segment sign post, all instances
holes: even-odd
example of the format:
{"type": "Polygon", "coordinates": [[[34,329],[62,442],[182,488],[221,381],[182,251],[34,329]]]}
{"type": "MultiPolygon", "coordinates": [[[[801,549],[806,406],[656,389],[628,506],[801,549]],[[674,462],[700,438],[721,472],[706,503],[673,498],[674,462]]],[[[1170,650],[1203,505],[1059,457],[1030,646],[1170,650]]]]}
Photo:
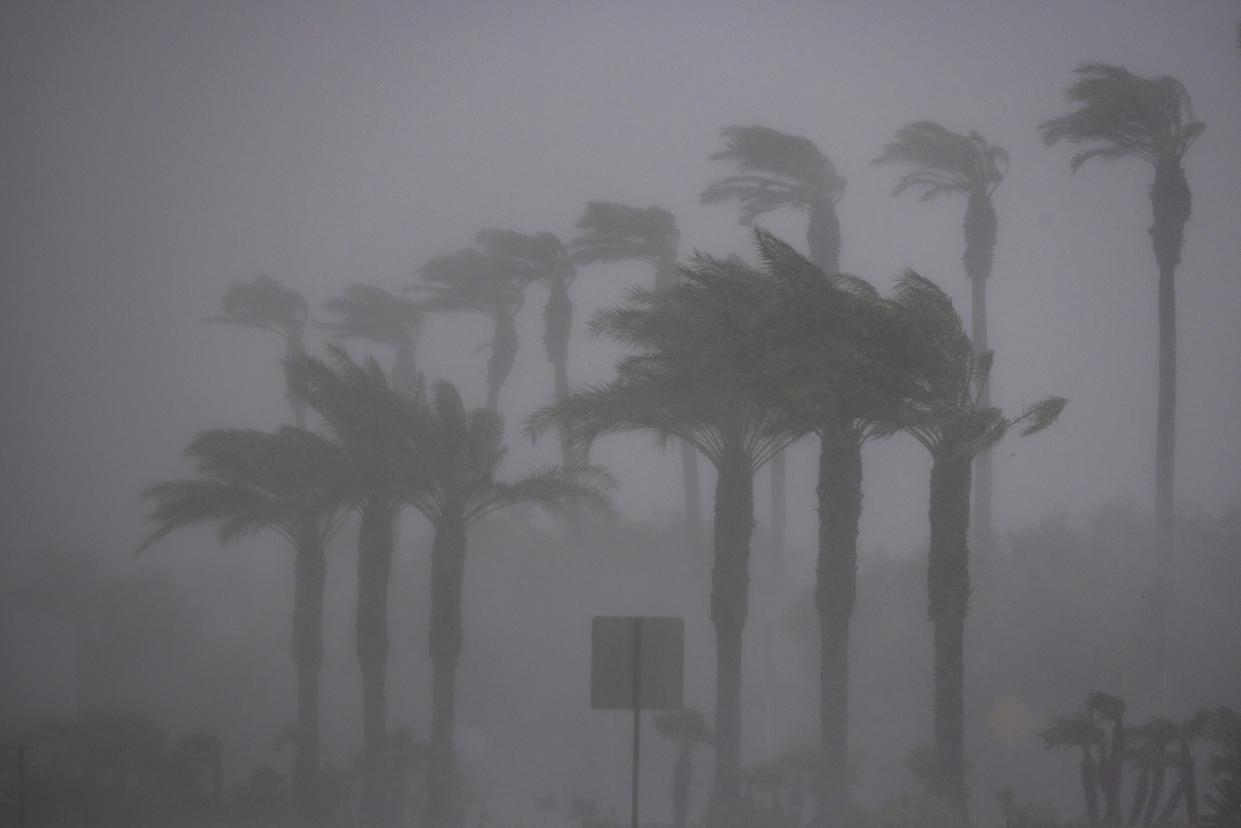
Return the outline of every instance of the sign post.
{"type": "Polygon", "coordinates": [[[680,709],[683,705],[684,622],[678,617],[595,616],[592,622],[591,703],[593,709],[632,709],[633,716],[631,814],[631,828],[638,828],[640,734],[640,710],[680,709]]]}

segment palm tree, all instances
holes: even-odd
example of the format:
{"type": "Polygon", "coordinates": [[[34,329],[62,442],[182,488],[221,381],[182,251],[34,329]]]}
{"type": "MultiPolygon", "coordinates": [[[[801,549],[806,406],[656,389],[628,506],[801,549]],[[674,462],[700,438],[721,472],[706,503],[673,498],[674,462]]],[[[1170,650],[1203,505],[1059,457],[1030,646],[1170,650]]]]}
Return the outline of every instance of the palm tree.
{"type": "Polygon", "coordinates": [[[964,818],[966,814],[964,731],[964,628],[970,590],[968,535],[970,504],[971,463],[978,453],[996,445],[1012,427],[1021,426],[1021,436],[1037,433],[1055,421],[1066,402],[1062,397],[1050,397],[1028,407],[1020,416],[1010,419],[997,409],[981,407],[978,390],[984,387],[991,368],[991,353],[976,354],[950,299],[935,284],[909,270],[898,281],[895,299],[904,324],[908,350],[905,356],[918,384],[898,418],[899,427],[919,441],[931,453],[930,508],[930,544],[928,564],[928,614],[934,625],[934,749],[936,771],[931,792],[946,799],[964,818]]]}
{"type": "Polygon", "coordinates": [[[272,433],[251,430],[217,429],[201,432],[185,450],[185,457],[195,465],[195,478],[155,484],[143,496],[155,503],[150,517],[157,527],[138,548],[140,552],[179,528],[202,523],[217,523],[220,542],[226,543],[263,529],[272,529],[287,539],[295,552],[293,628],[293,656],[297,672],[297,736],[293,772],[294,787],[299,815],[308,819],[315,811],[319,764],[319,678],[322,662],[322,626],[325,573],[324,547],[331,534],[338,528],[348,505],[348,493],[341,480],[342,460],[336,448],[320,437],[287,425],[272,433]]]}
{"type": "Polygon", "coordinates": [[[674,768],[672,797],[673,803],[674,824],[680,828],[686,824],[692,779],[692,749],[698,744],[711,744],[711,734],[701,713],[692,707],[665,711],[656,714],[654,721],[657,732],[674,743],[678,749],[678,758],[674,768]]]}
{"type": "Polygon", "coordinates": [[[505,453],[501,417],[489,408],[467,412],[455,387],[446,381],[435,384],[433,399],[419,419],[415,438],[425,477],[424,485],[414,493],[409,503],[429,520],[434,529],[431,564],[429,648],[433,670],[431,738],[425,823],[434,828],[459,825],[460,818],[452,809],[454,699],[456,669],[462,649],[462,607],[468,527],[496,510],[529,502],[555,511],[574,501],[606,509],[607,502],[602,490],[609,479],[597,470],[543,468],[510,483],[494,479],[505,453]]]}
{"type": "MultiPolygon", "coordinates": [[[[734,163],[741,173],[715,181],[699,197],[703,204],[735,200],[740,202],[739,220],[748,226],[760,215],[771,210],[787,207],[808,211],[807,243],[810,260],[826,274],[838,273],[841,236],[835,206],[845,190],[845,179],[837,173],[832,163],[810,139],[777,131],[766,126],[727,126],[721,131],[726,141],[725,149],[713,154],[710,159],[734,163]]],[[[777,562],[783,557],[786,516],[786,472],[784,456],[773,458],[771,527],[773,557],[777,562]]]]}
{"type": "Polygon", "coordinates": [[[345,339],[352,338],[366,340],[393,347],[395,354],[389,375],[393,386],[408,393],[422,383],[414,362],[414,352],[421,326],[421,311],[416,303],[376,286],[355,283],[347,288],[342,295],[326,300],[322,306],[337,318],[324,324],[332,338],[345,339]]]}
{"type": "Polygon", "coordinates": [[[631,288],[625,304],[596,312],[591,323],[591,330],[638,349],[618,362],[615,378],[605,384],[577,389],[553,406],[536,411],[527,422],[527,434],[535,437],[547,428],[564,423],[590,439],[605,434],[639,430],[655,432],[662,443],[673,437],[694,446],[717,469],[710,613],[716,636],[715,776],[707,821],[722,825],[737,813],[740,762],[741,642],[748,609],[750,543],[753,527],[753,475],[794,438],[772,401],[776,392],[764,349],[754,347],[759,335],[774,322],[766,313],[762,275],[742,265],[700,255],[682,269],[683,282],[663,290],[631,288]]]}
{"type": "MultiPolygon", "coordinates": [[[[963,259],[965,274],[971,285],[971,337],[976,354],[989,351],[986,308],[986,284],[991,275],[997,232],[997,220],[991,197],[1007,173],[1009,158],[1004,148],[989,144],[975,130],[965,134],[955,133],[932,121],[918,121],[899,129],[894,142],[888,144],[874,163],[897,162],[914,166],[911,171],[902,176],[892,194],[896,196],[907,190],[919,191],[921,201],[931,201],[940,194],[965,196],[967,202],[964,221],[965,249],[963,259]]],[[[975,549],[987,555],[992,549],[992,466],[990,452],[983,451],[975,461],[975,487],[973,512],[975,549]]],[[[978,404],[984,408],[990,407],[989,388],[982,387],[978,404]]]]}
{"type": "MultiPolygon", "coordinates": [[[[304,354],[304,333],[308,315],[307,301],[297,292],[284,286],[274,278],[260,274],[251,283],[236,281],[231,284],[222,301],[222,315],[210,317],[206,321],[270,330],[284,338],[286,349],[285,359],[292,359],[304,354]]],[[[306,404],[286,386],[286,397],[293,411],[295,426],[304,428],[306,404]]]]}
{"type": "MultiPolygon", "coordinates": [[[[1154,180],[1149,192],[1154,220],[1149,230],[1158,269],[1159,369],[1155,472],[1155,501],[1156,531],[1161,553],[1156,609],[1158,663],[1166,681],[1169,650],[1167,621],[1172,599],[1172,583],[1176,384],[1176,341],[1175,272],[1181,260],[1185,226],[1191,214],[1191,193],[1182,164],[1183,157],[1204,129],[1204,122],[1194,120],[1191,99],[1184,85],[1172,77],[1142,78],[1121,67],[1098,63],[1084,63],[1074,71],[1078,78],[1066,89],[1066,97],[1079,108],[1063,116],[1045,121],[1039,126],[1042,140],[1048,147],[1063,139],[1083,148],[1070,159],[1073,172],[1092,159],[1109,161],[1127,157],[1139,158],[1154,166],[1154,180]]],[[[1164,713],[1169,705],[1165,690],[1164,713]]]]}
{"type": "Polygon", "coordinates": [[[497,411],[500,391],[514,364],[518,346],[515,318],[524,302],[526,288],[536,275],[529,265],[488,251],[482,243],[487,237],[484,230],[474,246],[427,262],[420,270],[420,276],[426,284],[411,286],[427,296],[418,302],[420,308],[431,311],[471,311],[485,314],[494,322],[487,371],[487,407],[497,411]]]}
{"type": "MultiPolygon", "coordinates": [[[[678,279],[677,260],[680,232],[673,214],[664,208],[656,206],[639,208],[608,201],[590,201],[576,224],[579,233],[570,243],[573,263],[581,265],[639,259],[654,267],[654,288],[658,291],[675,285],[678,279]]],[[[701,498],[698,464],[694,447],[681,443],[683,493],[687,545],[692,552],[702,549],[701,528],[701,498]]]]}
{"type": "Polygon", "coordinates": [[[1102,794],[1104,805],[1102,823],[1108,825],[1118,824],[1121,818],[1120,790],[1123,764],[1128,753],[1126,749],[1126,732],[1123,722],[1125,704],[1118,696],[1092,690],[1080,707],[1068,716],[1055,716],[1051,725],[1039,733],[1045,748],[1062,747],[1082,749],[1081,774],[1088,825],[1100,825],[1099,801],[1102,794]],[[1103,728],[1110,724],[1110,733],[1103,728]]]}
{"type": "Polygon", "coordinates": [[[422,485],[422,464],[411,435],[420,415],[420,388],[411,395],[394,389],[374,359],[358,365],[339,347],[329,346],[330,363],[307,355],[285,363],[291,386],[322,419],[346,466],[341,477],[349,482],[359,516],[356,636],[356,647],[362,679],[363,722],[362,775],[359,802],[359,823],[367,828],[386,824],[388,817],[385,782],[387,725],[385,684],[388,650],[387,613],[388,586],[394,542],[394,520],[422,485]]]}
{"type": "Polygon", "coordinates": [[[910,379],[892,351],[900,339],[891,303],[883,301],[869,284],[854,277],[825,273],[786,244],[761,231],[755,231],[760,254],[773,289],[773,314],[780,322],[766,343],[793,419],[821,440],[817,490],[819,523],[815,600],[820,624],[820,760],[815,767],[820,824],[833,825],[845,818],[849,794],[847,784],[849,637],[857,583],[857,542],[862,503],[862,446],[868,439],[888,433],[886,426],[898,417],[898,404],[909,391],[910,379]]]}

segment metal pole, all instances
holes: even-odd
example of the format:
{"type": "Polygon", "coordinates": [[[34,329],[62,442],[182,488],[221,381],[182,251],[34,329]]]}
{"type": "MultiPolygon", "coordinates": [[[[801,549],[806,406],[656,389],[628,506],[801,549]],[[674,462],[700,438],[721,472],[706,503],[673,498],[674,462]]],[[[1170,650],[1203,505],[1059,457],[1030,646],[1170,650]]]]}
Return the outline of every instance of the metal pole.
{"type": "Polygon", "coordinates": [[[641,659],[641,618],[634,618],[633,659],[633,742],[632,775],[631,828],[638,828],[639,778],[640,716],[640,681],[641,659]]]}

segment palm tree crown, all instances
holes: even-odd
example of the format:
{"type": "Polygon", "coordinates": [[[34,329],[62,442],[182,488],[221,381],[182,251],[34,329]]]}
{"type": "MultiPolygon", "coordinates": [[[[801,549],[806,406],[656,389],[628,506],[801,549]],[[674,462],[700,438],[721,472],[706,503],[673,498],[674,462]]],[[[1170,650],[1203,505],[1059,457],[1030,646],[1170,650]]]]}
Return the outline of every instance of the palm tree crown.
{"type": "Polygon", "coordinates": [[[897,196],[908,189],[921,190],[920,200],[929,201],[941,194],[972,194],[978,192],[991,195],[1007,173],[1009,158],[1007,152],[999,146],[988,144],[978,132],[972,130],[965,134],[955,133],[932,121],[919,121],[907,125],[898,130],[895,141],[887,145],[875,163],[900,162],[913,165],[914,169],[902,176],[892,194],[897,196]]]}
{"type": "Polygon", "coordinates": [[[413,359],[413,353],[421,327],[421,310],[416,303],[377,286],[355,283],[346,288],[343,294],[325,301],[322,306],[336,318],[323,324],[332,337],[362,339],[393,347],[395,351],[395,359],[391,371],[392,382],[400,389],[408,390],[419,382],[413,359]]]}
{"type": "Polygon", "coordinates": [[[656,289],[666,287],[674,281],[676,276],[676,260],[680,237],[679,229],[672,213],[662,207],[654,206],[639,208],[608,201],[590,201],[576,224],[579,233],[570,243],[573,262],[579,265],[637,259],[649,264],[656,269],[656,289]]]}

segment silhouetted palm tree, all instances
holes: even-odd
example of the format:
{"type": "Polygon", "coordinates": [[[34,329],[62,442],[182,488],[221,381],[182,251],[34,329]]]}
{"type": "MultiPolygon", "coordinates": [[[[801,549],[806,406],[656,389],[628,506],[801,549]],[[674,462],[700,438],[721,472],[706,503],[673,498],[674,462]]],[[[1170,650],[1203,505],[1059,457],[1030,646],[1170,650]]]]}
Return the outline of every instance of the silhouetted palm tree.
{"type": "MultiPolygon", "coordinates": [[[[570,243],[573,261],[579,265],[637,259],[650,264],[654,270],[654,288],[660,290],[674,285],[678,279],[677,258],[680,234],[675,218],[669,210],[656,206],[638,208],[607,201],[590,201],[576,224],[579,233],[570,243]]],[[[701,496],[697,456],[693,446],[681,443],[683,495],[687,545],[695,552],[703,548],[701,536],[701,496]]]]}
{"type": "Polygon", "coordinates": [[[1066,401],[1052,396],[1028,407],[1019,417],[1009,419],[999,409],[981,407],[978,392],[986,384],[991,366],[991,353],[976,354],[949,297],[928,280],[909,270],[898,281],[895,298],[907,339],[906,360],[916,378],[914,393],[905,401],[898,421],[900,428],[918,440],[931,454],[930,509],[930,544],[928,564],[928,614],[934,625],[934,774],[931,793],[945,798],[964,818],[966,811],[964,732],[964,623],[968,612],[970,588],[968,535],[971,464],[977,454],[997,444],[1012,427],[1021,426],[1021,436],[1037,433],[1055,421],[1066,401]]]}
{"type": "MultiPolygon", "coordinates": [[[[963,134],[953,132],[932,121],[918,121],[902,127],[874,163],[898,162],[915,167],[900,179],[892,195],[898,195],[906,190],[920,191],[920,200],[929,201],[941,194],[964,196],[967,200],[964,222],[965,251],[962,259],[966,277],[971,283],[971,338],[976,354],[989,351],[986,305],[986,284],[991,275],[998,221],[990,198],[1007,173],[1009,158],[1004,148],[989,144],[975,131],[963,134]]],[[[973,513],[975,550],[987,555],[992,549],[992,466],[990,453],[985,451],[976,458],[973,513]]],[[[978,404],[985,408],[990,406],[989,388],[983,387],[978,404]]]]}
{"type": "Polygon", "coordinates": [[[661,291],[632,287],[624,305],[598,311],[591,320],[591,330],[638,349],[618,363],[615,377],[605,384],[575,390],[554,406],[537,411],[528,421],[527,433],[534,436],[562,421],[590,438],[609,433],[642,430],[654,432],[663,442],[672,436],[695,447],[717,469],[710,613],[716,635],[715,774],[708,819],[713,824],[722,824],[737,814],[740,745],[741,643],[748,610],[750,540],[753,528],[753,476],[760,467],[794,438],[772,401],[775,390],[765,350],[753,346],[761,331],[769,327],[762,275],[740,264],[699,256],[682,268],[682,282],[661,291]]]}
{"type": "Polygon", "coordinates": [[[1166,679],[1168,652],[1167,618],[1170,612],[1172,583],[1176,385],[1176,340],[1175,271],[1181,260],[1185,226],[1191,214],[1191,193],[1182,164],[1184,155],[1204,130],[1204,122],[1194,120],[1191,99],[1183,84],[1169,76],[1142,78],[1121,67],[1098,63],[1084,63],[1075,70],[1077,78],[1066,90],[1066,97],[1078,108],[1066,115],[1042,122],[1039,133],[1047,147],[1061,140],[1086,147],[1073,156],[1070,167],[1074,172],[1090,159],[1110,160],[1134,156],[1154,166],[1154,180],[1149,192],[1153,214],[1150,233],[1158,269],[1159,378],[1155,472],[1155,500],[1156,530],[1162,553],[1157,589],[1156,618],[1159,654],[1158,664],[1166,679]]]}
{"type": "Polygon", "coordinates": [[[498,509],[529,502],[555,511],[574,501],[604,508],[607,504],[600,487],[609,481],[599,470],[541,469],[510,483],[494,479],[505,452],[502,442],[503,422],[493,410],[482,408],[467,412],[455,388],[449,382],[438,382],[428,409],[419,417],[415,437],[425,481],[409,501],[435,527],[431,563],[429,646],[433,671],[431,733],[425,823],[433,828],[448,828],[459,825],[461,816],[452,809],[454,699],[456,669],[463,645],[462,608],[468,527],[498,509]]]}
{"type": "Polygon", "coordinates": [[[347,466],[341,477],[350,482],[359,514],[356,643],[362,682],[363,721],[362,774],[359,801],[359,825],[370,828],[387,824],[385,741],[387,732],[385,679],[388,653],[387,610],[388,588],[394,542],[393,528],[397,515],[423,484],[421,461],[412,436],[422,402],[419,388],[413,395],[394,389],[374,359],[358,365],[340,348],[329,345],[330,363],[307,355],[285,363],[291,386],[322,419],[347,466]]]}
{"type": "Polygon", "coordinates": [[[219,539],[223,544],[263,529],[272,529],[287,539],[295,551],[293,630],[293,656],[297,671],[297,735],[293,774],[295,796],[300,816],[308,819],[315,811],[319,763],[319,676],[322,663],[322,627],[325,572],[324,546],[351,504],[351,494],[339,450],[321,437],[287,425],[274,433],[250,430],[218,429],[201,432],[185,450],[185,457],[195,465],[195,478],[155,484],[143,496],[155,503],[150,517],[157,527],[141,545],[139,552],[178,529],[201,523],[217,523],[219,539]]]}
{"type": "MultiPolygon", "coordinates": [[[[308,315],[307,301],[297,292],[284,286],[272,277],[260,274],[251,283],[237,281],[231,284],[222,301],[222,315],[209,317],[207,321],[270,330],[284,338],[286,349],[285,359],[292,359],[304,353],[304,333],[308,315]]],[[[294,424],[300,428],[305,426],[305,402],[299,398],[286,385],[286,396],[294,414],[294,424]]]]}
{"type": "MultiPolygon", "coordinates": [[[[841,244],[840,228],[835,206],[845,190],[845,180],[836,171],[833,164],[810,139],[781,132],[764,126],[726,126],[722,131],[727,146],[710,158],[734,163],[741,174],[726,177],[709,185],[699,197],[704,204],[732,200],[740,201],[739,220],[748,226],[762,213],[785,207],[808,211],[807,242],[810,260],[826,274],[838,273],[841,244]]],[[[783,557],[786,517],[786,470],[783,454],[773,459],[771,528],[773,557],[778,563],[783,557]]]]}
{"type": "Polygon", "coordinates": [[[389,376],[393,385],[400,390],[408,392],[417,387],[421,381],[414,359],[414,352],[421,326],[421,312],[416,303],[379,287],[365,284],[353,284],[346,289],[343,294],[325,301],[323,307],[336,318],[323,324],[331,337],[341,339],[362,339],[392,347],[395,353],[389,376]]]}

